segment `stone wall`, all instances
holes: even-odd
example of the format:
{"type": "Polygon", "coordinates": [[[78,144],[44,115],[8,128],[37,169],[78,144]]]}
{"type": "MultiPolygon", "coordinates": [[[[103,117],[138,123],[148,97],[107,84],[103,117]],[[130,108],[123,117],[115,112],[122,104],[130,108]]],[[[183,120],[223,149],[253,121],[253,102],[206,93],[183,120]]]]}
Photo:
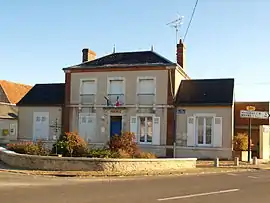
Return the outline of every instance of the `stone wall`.
{"type": "Polygon", "coordinates": [[[19,154],[5,149],[5,148],[0,147],[0,159],[5,163],[10,166],[21,168],[37,170],[46,170],[69,171],[100,171],[109,172],[134,173],[163,172],[167,172],[180,171],[186,169],[196,168],[196,158],[188,158],[166,159],[110,159],[88,158],[57,157],[49,156],[40,156],[19,154]]]}

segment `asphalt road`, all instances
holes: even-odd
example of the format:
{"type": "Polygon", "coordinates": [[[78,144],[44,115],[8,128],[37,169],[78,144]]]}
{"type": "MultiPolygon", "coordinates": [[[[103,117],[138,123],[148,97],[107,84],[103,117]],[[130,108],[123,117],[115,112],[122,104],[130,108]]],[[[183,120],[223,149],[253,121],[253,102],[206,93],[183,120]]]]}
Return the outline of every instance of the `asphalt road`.
{"type": "Polygon", "coordinates": [[[160,202],[169,203],[179,202],[188,203],[229,203],[239,202],[252,203],[256,202],[265,203],[269,203],[270,199],[270,171],[262,171],[239,173],[235,173],[208,175],[168,177],[151,177],[129,178],[94,179],[80,178],[63,178],[20,175],[0,171],[0,201],[11,203],[70,203],[120,203],[156,203],[160,202]]]}

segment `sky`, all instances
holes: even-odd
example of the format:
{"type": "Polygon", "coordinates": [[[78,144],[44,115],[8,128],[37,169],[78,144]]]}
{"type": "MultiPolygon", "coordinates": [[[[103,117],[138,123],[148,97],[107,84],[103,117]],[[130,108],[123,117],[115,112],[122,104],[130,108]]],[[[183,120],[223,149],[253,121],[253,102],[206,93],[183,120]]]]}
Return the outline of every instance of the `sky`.
{"type": "MultiPolygon", "coordinates": [[[[64,82],[64,75],[62,68],[80,63],[82,56],[82,48],[89,48],[97,53],[97,57],[101,57],[112,52],[115,43],[116,52],[146,50],[150,50],[153,44],[154,51],[174,62],[176,61],[175,48],[175,30],[166,24],[178,18],[178,14],[184,18],[179,35],[183,37],[188,25],[196,0],[138,0],[134,1],[120,0],[109,1],[105,0],[45,0],[1,0],[0,5],[0,79],[8,80],[27,84],[64,82]]],[[[192,79],[213,78],[235,78],[235,93],[236,101],[270,101],[270,19],[270,0],[199,0],[194,17],[185,40],[186,48],[186,65],[185,70],[192,79]]]]}

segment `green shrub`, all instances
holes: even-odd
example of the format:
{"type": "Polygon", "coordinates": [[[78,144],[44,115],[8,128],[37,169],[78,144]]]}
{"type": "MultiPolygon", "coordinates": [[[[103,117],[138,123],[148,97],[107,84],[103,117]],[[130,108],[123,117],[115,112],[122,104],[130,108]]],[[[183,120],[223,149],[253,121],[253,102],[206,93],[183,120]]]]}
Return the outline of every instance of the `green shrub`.
{"type": "Polygon", "coordinates": [[[56,154],[56,146],[57,148],[57,152],[58,154],[62,154],[64,156],[75,157],[79,157],[86,156],[87,154],[87,143],[75,132],[67,132],[59,138],[55,144],[53,146],[52,153],[56,154]]]}
{"type": "Polygon", "coordinates": [[[102,148],[104,149],[90,149],[88,152],[88,157],[95,158],[118,158],[119,156],[117,152],[114,152],[108,149],[102,148]]]}
{"type": "Polygon", "coordinates": [[[46,149],[41,141],[36,142],[38,143],[28,142],[24,142],[9,144],[7,145],[7,149],[13,151],[17,153],[23,154],[36,155],[45,156],[49,155],[49,150],[46,149]]]}
{"type": "Polygon", "coordinates": [[[125,153],[129,155],[131,157],[133,157],[138,150],[139,152],[139,149],[136,142],[135,141],[135,137],[134,133],[129,132],[125,132],[120,135],[116,135],[112,136],[108,144],[109,148],[111,151],[119,153],[119,149],[121,154],[125,153]]]}
{"type": "MultiPolygon", "coordinates": [[[[233,149],[236,151],[247,151],[248,149],[248,135],[245,133],[238,133],[236,134],[238,135],[234,136],[233,143],[233,149]]],[[[251,140],[251,146],[253,145],[251,140]]]]}

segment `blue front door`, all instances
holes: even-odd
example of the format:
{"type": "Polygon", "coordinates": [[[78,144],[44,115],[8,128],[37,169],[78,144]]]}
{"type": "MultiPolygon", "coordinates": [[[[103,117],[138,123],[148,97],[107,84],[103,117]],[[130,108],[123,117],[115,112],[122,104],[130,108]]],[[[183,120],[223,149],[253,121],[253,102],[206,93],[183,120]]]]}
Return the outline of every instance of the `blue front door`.
{"type": "Polygon", "coordinates": [[[122,127],[122,117],[118,116],[112,116],[110,120],[110,136],[114,136],[115,134],[120,135],[121,135],[122,127]]]}

